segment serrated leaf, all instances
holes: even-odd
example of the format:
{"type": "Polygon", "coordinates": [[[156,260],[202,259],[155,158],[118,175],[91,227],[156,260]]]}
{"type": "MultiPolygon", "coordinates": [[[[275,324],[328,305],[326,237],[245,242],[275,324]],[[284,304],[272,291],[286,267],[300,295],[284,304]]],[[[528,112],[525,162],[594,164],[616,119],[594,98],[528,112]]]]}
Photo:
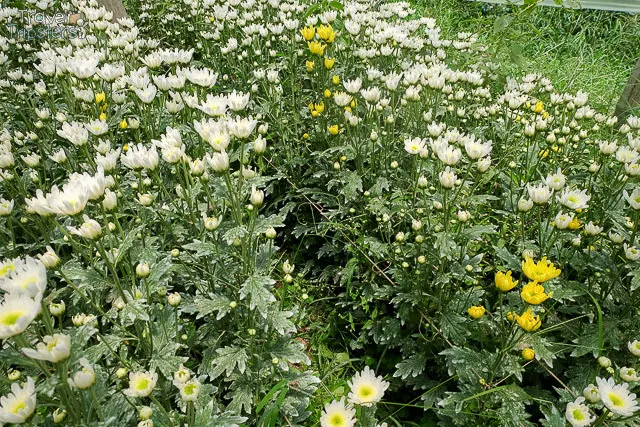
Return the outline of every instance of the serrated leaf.
{"type": "Polygon", "coordinates": [[[114,266],[117,266],[120,261],[125,257],[130,249],[134,243],[138,235],[144,226],[145,225],[141,225],[129,231],[123,240],[119,245],[117,255],[114,260],[114,266]]]}
{"type": "Polygon", "coordinates": [[[267,322],[271,328],[275,329],[280,335],[285,335],[290,333],[294,333],[296,329],[295,325],[288,319],[294,314],[289,311],[274,311],[269,313],[267,317],[267,322]]]}
{"type": "Polygon", "coordinates": [[[417,353],[402,361],[395,365],[397,371],[392,375],[395,377],[399,377],[403,380],[410,376],[412,377],[416,377],[421,374],[424,370],[426,366],[426,356],[421,353],[417,353]]]}
{"type": "Polygon", "coordinates": [[[212,363],[214,367],[211,371],[210,375],[211,379],[215,379],[224,372],[226,376],[230,376],[237,367],[238,371],[242,374],[246,368],[246,362],[248,361],[248,357],[244,349],[232,346],[221,348],[216,350],[217,355],[212,363]]]}
{"type": "Polygon", "coordinates": [[[149,361],[150,368],[159,370],[165,377],[170,378],[174,372],[178,370],[179,366],[187,360],[187,357],[175,356],[180,346],[174,342],[167,342],[165,345],[159,348],[154,346],[152,359],[149,361]]]}
{"type": "Polygon", "coordinates": [[[243,284],[240,290],[240,299],[243,300],[249,296],[249,305],[251,310],[257,308],[264,317],[266,317],[268,304],[276,300],[274,296],[267,287],[272,285],[276,282],[268,276],[252,275],[243,284]]]}
{"type": "Polygon", "coordinates": [[[216,320],[222,319],[231,309],[230,305],[231,300],[225,296],[210,294],[207,297],[197,296],[191,300],[186,302],[182,307],[182,311],[186,313],[197,313],[196,319],[201,319],[216,311],[218,312],[216,320]]]}

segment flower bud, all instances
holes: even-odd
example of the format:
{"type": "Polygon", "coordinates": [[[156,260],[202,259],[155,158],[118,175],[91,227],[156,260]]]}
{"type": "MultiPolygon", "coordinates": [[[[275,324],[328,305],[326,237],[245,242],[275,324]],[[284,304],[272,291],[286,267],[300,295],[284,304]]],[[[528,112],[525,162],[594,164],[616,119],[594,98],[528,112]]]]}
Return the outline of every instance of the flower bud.
{"type": "Polygon", "coordinates": [[[171,256],[174,257],[174,258],[179,256],[180,254],[180,250],[176,248],[173,248],[171,252],[171,256]]]}
{"type": "Polygon", "coordinates": [[[151,407],[147,406],[144,406],[139,409],[139,418],[142,420],[147,420],[151,418],[153,414],[153,411],[151,407]]]}
{"type": "Polygon", "coordinates": [[[275,228],[274,228],[270,226],[265,232],[265,236],[269,239],[273,239],[275,238],[277,234],[275,228]]]}
{"type": "Polygon", "coordinates": [[[145,262],[141,263],[139,263],[136,267],[136,275],[140,278],[144,278],[148,277],[150,273],[150,269],[149,265],[145,262]]]}
{"type": "Polygon", "coordinates": [[[46,246],[47,251],[43,254],[39,254],[38,257],[42,263],[47,269],[51,269],[56,267],[60,263],[60,259],[50,246],[46,246]]]}
{"type": "Polygon", "coordinates": [[[609,358],[602,356],[597,359],[599,365],[604,368],[609,368],[611,365],[611,361],[609,358]]]}
{"type": "Polygon", "coordinates": [[[254,187],[252,187],[252,192],[250,196],[250,202],[252,206],[258,207],[262,205],[264,198],[264,193],[262,190],[258,190],[254,187]]]}
{"type": "Polygon", "coordinates": [[[21,376],[21,371],[13,369],[8,375],[8,379],[11,381],[17,381],[21,376]]]}
{"type": "Polygon", "coordinates": [[[217,229],[220,223],[220,222],[217,218],[211,217],[209,217],[204,220],[204,225],[205,229],[209,231],[213,231],[217,229]]]}
{"type": "Polygon", "coordinates": [[[289,274],[293,273],[295,266],[296,265],[291,265],[289,262],[289,260],[286,260],[283,265],[282,269],[285,274],[289,274]]]}
{"type": "Polygon", "coordinates": [[[66,417],[66,410],[59,408],[58,408],[54,411],[53,416],[53,418],[54,424],[58,424],[62,422],[66,417]]]}
{"type": "Polygon", "coordinates": [[[283,279],[285,283],[291,283],[293,281],[293,277],[289,274],[286,274],[283,279]]]}
{"type": "Polygon", "coordinates": [[[121,367],[117,369],[116,373],[116,377],[120,379],[124,378],[127,375],[128,371],[126,368],[122,367],[121,367]]]}
{"type": "Polygon", "coordinates": [[[64,301],[61,301],[58,303],[51,302],[49,306],[50,313],[54,316],[61,316],[65,313],[66,309],[66,305],[65,305],[64,301]]]}
{"type": "Polygon", "coordinates": [[[175,307],[179,305],[181,301],[181,297],[179,293],[171,293],[173,294],[169,294],[167,298],[169,305],[175,307]]]}

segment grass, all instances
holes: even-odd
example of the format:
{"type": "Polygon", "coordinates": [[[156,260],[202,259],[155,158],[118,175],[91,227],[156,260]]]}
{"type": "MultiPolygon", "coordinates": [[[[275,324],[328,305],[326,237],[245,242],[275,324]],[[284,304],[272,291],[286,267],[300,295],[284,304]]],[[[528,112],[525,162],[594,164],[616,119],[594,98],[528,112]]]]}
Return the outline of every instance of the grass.
{"type": "Polygon", "coordinates": [[[445,34],[454,35],[458,32],[473,32],[478,34],[482,42],[490,46],[500,60],[509,68],[511,73],[523,72],[535,72],[550,78],[558,90],[575,92],[581,90],[588,92],[595,107],[613,109],[627,82],[632,69],[640,56],[640,15],[594,10],[578,10],[549,7],[536,7],[526,12],[523,7],[490,4],[465,0],[413,0],[417,10],[437,19],[445,34]],[[512,51],[522,53],[520,65],[513,61],[512,51]],[[496,23],[509,24],[503,31],[496,31],[496,23]]]}

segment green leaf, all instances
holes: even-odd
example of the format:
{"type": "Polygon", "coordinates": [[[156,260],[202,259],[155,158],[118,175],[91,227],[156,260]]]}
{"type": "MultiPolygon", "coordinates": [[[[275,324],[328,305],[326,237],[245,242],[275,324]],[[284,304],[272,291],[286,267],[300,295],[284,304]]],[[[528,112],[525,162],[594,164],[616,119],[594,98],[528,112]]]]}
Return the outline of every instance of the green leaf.
{"type": "Polygon", "coordinates": [[[292,333],[295,333],[296,329],[295,325],[288,319],[294,314],[289,311],[278,311],[280,310],[270,312],[266,320],[270,327],[277,331],[280,335],[284,335],[292,333]]]}
{"type": "Polygon", "coordinates": [[[253,275],[248,278],[243,284],[240,290],[240,299],[243,300],[249,296],[249,305],[251,310],[257,308],[264,317],[266,317],[268,304],[276,300],[272,293],[266,287],[275,284],[275,281],[269,277],[265,276],[253,275]]]}
{"type": "Polygon", "coordinates": [[[210,375],[211,379],[215,379],[224,372],[227,377],[230,376],[237,367],[240,374],[244,373],[248,359],[248,357],[244,349],[232,346],[221,348],[216,350],[217,356],[212,363],[214,367],[211,371],[210,375]]]}
{"type": "Polygon", "coordinates": [[[286,380],[282,380],[274,386],[271,389],[264,397],[259,403],[256,408],[256,413],[260,413],[261,411],[274,395],[276,392],[286,385],[287,385],[288,381],[286,380]]]}
{"type": "Polygon", "coordinates": [[[139,233],[145,225],[141,225],[129,231],[123,240],[119,245],[117,255],[114,260],[114,266],[117,266],[120,261],[125,257],[137,238],[138,233],[139,233]]]}
{"type": "Polygon", "coordinates": [[[397,371],[392,375],[395,377],[399,377],[403,380],[410,376],[415,378],[423,372],[426,366],[426,355],[421,353],[417,353],[395,365],[397,371]]]}
{"type": "Polygon", "coordinates": [[[495,20],[493,29],[493,33],[496,34],[504,30],[509,27],[513,20],[513,16],[511,15],[504,15],[502,16],[501,16],[495,20]]]}
{"type": "Polygon", "coordinates": [[[197,258],[214,254],[218,251],[218,245],[213,243],[207,242],[202,242],[196,239],[192,243],[186,244],[182,246],[184,250],[193,251],[197,252],[193,256],[197,258]]]}
{"type": "Polygon", "coordinates": [[[177,371],[180,365],[189,359],[186,357],[176,356],[176,353],[180,347],[180,345],[174,342],[167,342],[164,346],[160,347],[154,346],[152,359],[149,361],[150,368],[159,370],[165,377],[170,378],[176,370],[177,371]]]}
{"type": "Polygon", "coordinates": [[[545,418],[544,420],[540,420],[541,425],[544,427],[565,427],[566,421],[564,415],[557,409],[555,405],[551,404],[545,405],[540,405],[540,411],[544,414],[545,418]]]}
{"type": "Polygon", "coordinates": [[[191,300],[185,302],[181,309],[186,313],[197,313],[196,319],[201,319],[216,311],[218,312],[216,320],[222,319],[231,309],[230,305],[231,300],[225,296],[210,294],[206,297],[198,295],[191,300]]]}

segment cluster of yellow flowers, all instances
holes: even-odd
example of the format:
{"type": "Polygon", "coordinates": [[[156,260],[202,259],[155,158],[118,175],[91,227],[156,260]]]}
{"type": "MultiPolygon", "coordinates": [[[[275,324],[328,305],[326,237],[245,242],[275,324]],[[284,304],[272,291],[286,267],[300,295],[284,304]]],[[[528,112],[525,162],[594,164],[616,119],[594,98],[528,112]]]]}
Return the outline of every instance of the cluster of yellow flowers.
{"type": "MultiPolygon", "coordinates": [[[[532,281],[523,286],[520,294],[523,301],[530,305],[538,305],[542,303],[553,296],[553,292],[547,293],[542,283],[554,279],[560,275],[561,270],[557,268],[544,256],[537,264],[530,256],[526,256],[524,261],[522,261],[522,270],[525,276],[532,281]]],[[[507,319],[512,322],[516,321],[521,328],[528,332],[531,332],[539,329],[542,323],[540,317],[532,312],[529,306],[524,313],[520,315],[513,312],[507,313],[507,319]]],[[[519,282],[512,277],[512,271],[505,272],[497,272],[495,276],[495,286],[502,292],[508,292],[515,288],[519,282]]],[[[473,319],[478,319],[484,315],[486,311],[485,307],[481,306],[473,306],[468,309],[469,314],[473,319]]]]}
{"type": "Polygon", "coordinates": [[[100,92],[95,94],[95,98],[96,104],[98,104],[100,112],[99,119],[102,121],[106,121],[107,118],[106,113],[107,108],[106,97],[104,92],[100,92]]]}
{"type": "MultiPolygon", "coordinates": [[[[315,26],[306,26],[300,31],[303,37],[307,42],[308,49],[312,55],[323,56],[328,45],[333,42],[336,36],[336,33],[330,25],[320,25],[316,32],[315,26]],[[314,40],[317,34],[319,40],[314,40]]],[[[323,61],[325,69],[331,70],[335,63],[335,58],[330,58],[325,56],[323,61]]],[[[305,65],[306,65],[307,72],[312,72],[315,66],[315,62],[311,60],[307,60],[305,65]]]]}

